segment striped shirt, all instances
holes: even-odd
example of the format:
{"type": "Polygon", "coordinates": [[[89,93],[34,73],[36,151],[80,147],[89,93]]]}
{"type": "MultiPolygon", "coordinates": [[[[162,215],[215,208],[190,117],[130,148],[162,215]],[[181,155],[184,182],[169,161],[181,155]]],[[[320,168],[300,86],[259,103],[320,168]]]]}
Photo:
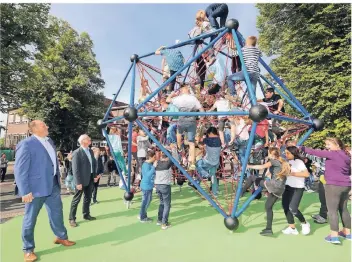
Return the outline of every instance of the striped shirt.
{"type": "Polygon", "coordinates": [[[243,56],[247,71],[251,73],[258,73],[259,75],[260,70],[258,64],[259,57],[263,56],[262,55],[261,51],[256,47],[250,47],[246,46],[242,48],[242,50],[243,56]]]}
{"type": "Polygon", "coordinates": [[[184,65],[184,58],[182,54],[179,50],[173,49],[164,49],[160,51],[161,56],[162,55],[165,56],[166,61],[170,70],[175,72],[182,68],[184,65]]]}

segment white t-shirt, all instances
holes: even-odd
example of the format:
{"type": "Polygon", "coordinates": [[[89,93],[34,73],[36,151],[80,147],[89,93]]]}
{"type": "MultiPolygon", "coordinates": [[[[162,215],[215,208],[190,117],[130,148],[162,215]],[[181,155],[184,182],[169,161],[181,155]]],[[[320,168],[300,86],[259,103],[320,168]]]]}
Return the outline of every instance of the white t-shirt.
{"type": "MultiPolygon", "coordinates": [[[[172,99],[172,104],[178,108],[180,112],[195,112],[200,109],[202,108],[201,104],[198,99],[194,96],[189,94],[182,94],[172,99]]],[[[180,122],[189,121],[196,121],[196,117],[192,116],[180,116],[179,119],[180,122]]]]}
{"type": "Polygon", "coordinates": [[[249,138],[248,126],[246,126],[246,124],[244,120],[242,119],[240,119],[240,123],[235,125],[236,135],[237,137],[238,135],[240,139],[243,140],[248,140],[249,138]]]}
{"type": "MultiPolygon", "coordinates": [[[[215,102],[214,104],[215,108],[216,106],[217,112],[229,112],[230,110],[230,104],[228,100],[223,98],[221,98],[215,102]]],[[[225,116],[218,116],[218,118],[223,118],[227,116],[225,116]]]]}
{"type": "MultiPolygon", "coordinates": [[[[288,176],[286,181],[286,185],[287,185],[294,188],[304,188],[305,186],[305,177],[302,177],[288,176]]],[[[303,161],[299,159],[294,159],[296,160],[290,160],[289,163],[291,166],[291,171],[292,173],[297,172],[301,172],[307,170],[307,169],[303,161]]]]}

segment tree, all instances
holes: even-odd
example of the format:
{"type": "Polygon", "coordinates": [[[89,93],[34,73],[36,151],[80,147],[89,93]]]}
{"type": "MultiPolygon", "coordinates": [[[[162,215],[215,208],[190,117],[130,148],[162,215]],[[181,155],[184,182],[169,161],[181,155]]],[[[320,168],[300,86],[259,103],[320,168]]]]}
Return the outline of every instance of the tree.
{"type": "Polygon", "coordinates": [[[324,120],[325,126],[323,131],[314,133],[306,143],[311,146],[321,146],[325,136],[335,136],[340,138],[346,143],[350,144],[351,111],[350,92],[351,62],[350,58],[351,48],[351,6],[347,4],[257,4],[260,13],[257,19],[257,26],[259,30],[259,47],[268,55],[276,55],[271,64],[272,69],[284,80],[287,86],[313,116],[324,120]]]}
{"type": "Polygon", "coordinates": [[[19,106],[22,96],[22,81],[26,78],[35,54],[42,48],[45,37],[47,23],[50,4],[29,4],[0,4],[1,12],[1,68],[0,109],[1,112],[6,112],[9,107],[19,106]]]}
{"type": "Polygon", "coordinates": [[[101,78],[101,74],[99,65],[92,50],[93,46],[92,41],[87,33],[78,34],[67,22],[51,17],[49,21],[49,27],[50,35],[44,45],[43,51],[37,54],[30,73],[24,83],[26,96],[23,99],[21,109],[22,113],[33,119],[36,118],[43,119],[49,127],[50,136],[55,141],[58,148],[68,151],[76,146],[78,136],[88,132],[88,127],[96,123],[99,118],[102,118],[104,111],[104,97],[101,92],[104,87],[104,82],[101,78]]]}

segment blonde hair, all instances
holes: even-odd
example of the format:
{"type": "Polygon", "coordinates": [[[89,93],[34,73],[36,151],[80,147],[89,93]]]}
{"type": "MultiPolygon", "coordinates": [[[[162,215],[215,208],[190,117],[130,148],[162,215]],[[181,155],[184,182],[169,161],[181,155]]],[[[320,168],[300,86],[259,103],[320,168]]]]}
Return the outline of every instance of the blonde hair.
{"type": "Polygon", "coordinates": [[[246,44],[253,46],[256,46],[257,42],[257,37],[253,36],[249,36],[246,40],[246,44]]]}
{"type": "Polygon", "coordinates": [[[277,174],[277,178],[282,180],[291,172],[290,167],[290,165],[281,157],[280,152],[278,148],[274,148],[272,147],[268,150],[271,155],[272,155],[280,162],[281,166],[281,171],[277,174]]]}
{"type": "Polygon", "coordinates": [[[196,14],[196,19],[198,20],[202,19],[204,22],[205,12],[204,10],[198,10],[196,14]]]}
{"type": "Polygon", "coordinates": [[[341,139],[334,137],[329,137],[324,140],[327,141],[331,142],[336,145],[342,150],[346,152],[345,153],[349,156],[350,156],[350,152],[348,150],[347,151],[345,146],[341,139]]]}

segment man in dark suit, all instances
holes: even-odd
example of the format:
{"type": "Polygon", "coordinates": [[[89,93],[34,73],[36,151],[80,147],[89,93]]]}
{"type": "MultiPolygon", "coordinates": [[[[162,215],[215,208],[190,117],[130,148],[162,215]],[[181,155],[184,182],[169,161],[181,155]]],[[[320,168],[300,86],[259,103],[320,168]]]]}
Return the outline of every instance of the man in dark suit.
{"type": "Polygon", "coordinates": [[[81,146],[73,152],[72,157],[72,171],[76,186],[76,191],[72,201],[71,206],[69,217],[69,220],[71,227],[77,227],[76,218],[77,207],[81,199],[83,193],[84,193],[83,208],[83,218],[86,220],[95,220],[95,217],[90,216],[90,205],[92,194],[94,182],[98,180],[96,172],[96,161],[92,150],[88,147],[91,143],[91,139],[88,135],[84,134],[79,137],[78,141],[81,146]]]}
{"type": "Polygon", "coordinates": [[[25,213],[23,221],[22,231],[23,249],[25,253],[24,260],[28,262],[32,262],[37,260],[34,250],[35,246],[34,237],[34,230],[36,223],[37,217],[43,205],[46,207],[48,214],[51,228],[57,238],[54,241],[55,244],[61,244],[65,246],[71,246],[76,243],[68,240],[67,231],[64,225],[63,218],[63,209],[60,192],[61,193],[59,166],[55,147],[52,140],[48,136],[48,128],[45,123],[39,120],[35,120],[29,123],[29,130],[33,135],[21,141],[16,148],[16,158],[14,171],[16,184],[23,202],[25,202],[25,213]]]}

